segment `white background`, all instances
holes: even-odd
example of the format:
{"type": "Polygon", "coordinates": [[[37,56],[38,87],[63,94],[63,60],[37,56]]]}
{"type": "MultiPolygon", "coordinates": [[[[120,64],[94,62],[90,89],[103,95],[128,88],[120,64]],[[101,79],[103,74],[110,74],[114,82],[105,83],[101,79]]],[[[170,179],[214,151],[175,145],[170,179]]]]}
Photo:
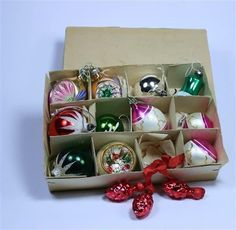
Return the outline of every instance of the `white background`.
{"type": "Polygon", "coordinates": [[[1,177],[0,190],[1,195],[0,218],[0,229],[67,229],[212,229],[235,229],[235,153],[235,119],[236,115],[235,110],[235,19],[235,3],[231,1],[205,2],[201,1],[191,2],[184,1],[146,2],[125,1],[121,2],[74,2],[66,1],[36,2],[24,1],[6,2],[0,2],[1,53],[0,98],[1,134],[0,173],[1,177]],[[79,192],[73,192],[54,195],[50,194],[43,176],[42,119],[42,105],[44,85],[44,74],[49,70],[62,69],[64,33],[65,26],[111,26],[134,27],[202,28],[207,28],[208,34],[219,116],[221,122],[225,148],[231,161],[221,170],[217,181],[195,183],[205,187],[207,192],[205,198],[200,201],[187,200],[183,201],[175,201],[154,194],[155,204],[150,216],[143,220],[136,220],[131,213],[131,200],[125,203],[116,204],[103,200],[103,191],[79,192]]]}

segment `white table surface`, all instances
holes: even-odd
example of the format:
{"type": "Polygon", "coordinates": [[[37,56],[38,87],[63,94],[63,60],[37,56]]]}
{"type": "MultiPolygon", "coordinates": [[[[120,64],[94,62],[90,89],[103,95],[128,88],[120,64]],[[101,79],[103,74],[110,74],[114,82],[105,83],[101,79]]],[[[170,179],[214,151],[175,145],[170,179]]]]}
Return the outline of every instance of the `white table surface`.
{"type": "Polygon", "coordinates": [[[0,6],[1,50],[0,86],[1,110],[1,149],[0,166],[1,174],[0,193],[1,197],[0,210],[0,229],[67,229],[183,229],[235,229],[235,176],[236,172],[235,159],[235,116],[235,45],[236,11],[234,2],[214,2],[210,1],[182,2],[171,1],[159,2],[99,2],[54,1],[48,2],[18,1],[12,2],[2,1],[0,6]],[[216,181],[194,183],[205,187],[207,192],[205,198],[200,201],[187,200],[183,201],[175,201],[154,194],[155,204],[149,217],[141,221],[133,218],[130,211],[131,201],[119,204],[114,204],[103,199],[103,191],[79,192],[62,193],[57,195],[50,194],[43,176],[42,113],[42,107],[44,84],[44,74],[49,70],[62,69],[64,34],[65,27],[70,25],[77,26],[112,26],[135,27],[194,28],[204,28],[208,29],[208,35],[219,115],[222,127],[225,148],[230,159],[229,163],[221,169],[219,177],[216,181]]]}

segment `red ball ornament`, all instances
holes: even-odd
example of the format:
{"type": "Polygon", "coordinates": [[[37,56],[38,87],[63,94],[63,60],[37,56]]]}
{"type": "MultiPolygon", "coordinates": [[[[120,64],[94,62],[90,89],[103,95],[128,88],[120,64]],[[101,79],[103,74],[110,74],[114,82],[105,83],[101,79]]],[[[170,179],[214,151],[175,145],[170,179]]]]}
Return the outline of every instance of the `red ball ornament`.
{"type": "Polygon", "coordinates": [[[55,115],[54,116],[50,122],[48,130],[48,135],[51,136],[64,135],[73,134],[77,134],[79,133],[93,131],[95,128],[95,121],[94,124],[89,124],[87,121],[88,116],[92,116],[86,110],[79,107],[68,107],[60,111],[55,115]]]}
{"type": "Polygon", "coordinates": [[[149,215],[150,212],[153,206],[154,201],[153,200],[152,195],[149,193],[143,193],[136,196],[133,201],[132,208],[133,206],[133,211],[136,217],[139,218],[143,218],[149,215]]]}

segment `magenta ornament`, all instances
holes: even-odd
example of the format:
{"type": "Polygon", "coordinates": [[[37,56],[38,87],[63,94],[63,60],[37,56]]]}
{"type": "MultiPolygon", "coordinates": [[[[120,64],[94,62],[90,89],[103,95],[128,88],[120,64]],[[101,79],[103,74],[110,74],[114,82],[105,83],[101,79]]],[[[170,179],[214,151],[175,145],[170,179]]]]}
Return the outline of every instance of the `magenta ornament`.
{"type": "Polygon", "coordinates": [[[215,163],[217,162],[217,152],[213,145],[206,140],[202,139],[191,139],[193,140],[189,140],[184,146],[185,159],[186,161],[185,163],[188,165],[203,165],[215,163]]]}
{"type": "Polygon", "coordinates": [[[157,131],[166,129],[167,125],[167,120],[164,114],[157,108],[153,106],[143,103],[138,102],[134,99],[130,99],[130,104],[132,111],[132,126],[134,131],[157,131]]]}
{"type": "Polygon", "coordinates": [[[187,115],[184,126],[184,128],[194,128],[198,129],[209,128],[213,128],[213,123],[206,114],[200,112],[197,112],[187,115]]]}

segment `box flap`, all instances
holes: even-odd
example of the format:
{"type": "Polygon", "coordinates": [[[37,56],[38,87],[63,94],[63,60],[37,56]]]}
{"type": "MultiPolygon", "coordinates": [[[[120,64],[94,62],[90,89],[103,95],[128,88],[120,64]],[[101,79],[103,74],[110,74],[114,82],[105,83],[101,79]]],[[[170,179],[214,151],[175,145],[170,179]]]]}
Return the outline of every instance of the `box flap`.
{"type": "Polygon", "coordinates": [[[102,27],[98,28],[88,27],[68,27],[66,30],[66,34],[64,56],[64,69],[78,69],[86,64],[90,64],[103,67],[108,66],[150,64],[178,64],[196,62],[201,62],[204,66],[209,82],[209,86],[214,96],[214,85],[213,84],[209,50],[208,46],[206,29],[165,29],[143,28],[132,28],[102,27]]]}

